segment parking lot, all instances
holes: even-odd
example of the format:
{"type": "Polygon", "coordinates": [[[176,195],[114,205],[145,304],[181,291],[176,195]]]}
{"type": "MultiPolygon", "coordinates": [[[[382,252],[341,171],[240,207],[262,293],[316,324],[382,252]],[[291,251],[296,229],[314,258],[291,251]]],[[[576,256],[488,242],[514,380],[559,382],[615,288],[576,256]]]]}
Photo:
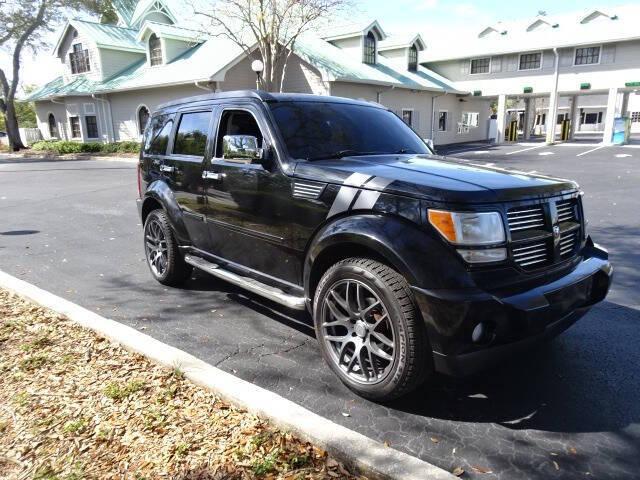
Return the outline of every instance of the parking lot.
{"type": "Polygon", "coordinates": [[[166,288],[152,281],[144,261],[140,224],[135,207],[136,187],[134,163],[99,161],[0,160],[0,269],[110,318],[126,323],[238,376],[280,394],[328,418],[448,470],[461,466],[468,478],[507,479],[589,478],[606,479],[637,478],[640,470],[640,352],[640,296],[637,290],[640,280],[640,147],[609,147],[586,143],[548,147],[541,144],[522,144],[496,147],[479,144],[439,149],[473,163],[482,163],[576,179],[585,192],[584,201],[591,236],[610,250],[616,273],[611,295],[562,336],[525,357],[469,379],[455,380],[437,376],[432,384],[393,404],[380,405],[361,399],[346,389],[324,364],[316,346],[310,319],[269,303],[204,274],[198,274],[181,289],[166,288]]]}

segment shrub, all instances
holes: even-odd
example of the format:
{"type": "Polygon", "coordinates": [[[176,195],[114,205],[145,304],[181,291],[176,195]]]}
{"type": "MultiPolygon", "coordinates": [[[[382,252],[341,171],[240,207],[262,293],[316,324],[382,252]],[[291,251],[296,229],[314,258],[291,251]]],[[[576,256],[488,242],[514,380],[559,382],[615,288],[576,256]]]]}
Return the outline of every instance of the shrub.
{"type": "Polygon", "coordinates": [[[135,141],[126,141],[110,143],[91,142],[86,143],[70,141],[44,140],[35,143],[31,145],[31,149],[37,151],[42,151],[55,153],[59,155],[75,153],[138,153],[140,148],[139,142],[135,141]]]}

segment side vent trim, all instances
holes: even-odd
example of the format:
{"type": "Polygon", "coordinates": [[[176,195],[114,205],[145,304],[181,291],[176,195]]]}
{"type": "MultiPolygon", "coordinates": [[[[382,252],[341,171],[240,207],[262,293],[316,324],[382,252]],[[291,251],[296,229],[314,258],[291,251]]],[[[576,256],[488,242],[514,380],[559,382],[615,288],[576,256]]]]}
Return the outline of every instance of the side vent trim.
{"type": "Polygon", "coordinates": [[[323,191],[326,185],[325,184],[307,181],[299,181],[295,180],[293,184],[293,198],[311,199],[315,200],[319,198],[323,191]]]}

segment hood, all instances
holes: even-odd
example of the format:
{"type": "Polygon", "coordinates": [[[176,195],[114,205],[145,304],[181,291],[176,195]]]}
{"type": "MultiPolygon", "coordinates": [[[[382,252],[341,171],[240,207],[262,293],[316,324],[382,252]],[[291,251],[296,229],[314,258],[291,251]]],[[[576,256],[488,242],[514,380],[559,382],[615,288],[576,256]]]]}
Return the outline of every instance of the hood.
{"type": "Polygon", "coordinates": [[[294,172],[295,177],[329,183],[341,184],[356,172],[363,177],[378,177],[374,183],[371,179],[364,182],[362,187],[401,195],[417,197],[440,202],[453,203],[481,203],[509,201],[549,197],[577,189],[578,185],[572,181],[531,174],[503,168],[482,166],[471,162],[455,158],[432,155],[374,155],[366,156],[345,157],[340,159],[305,161],[300,161],[296,166],[294,172]]]}

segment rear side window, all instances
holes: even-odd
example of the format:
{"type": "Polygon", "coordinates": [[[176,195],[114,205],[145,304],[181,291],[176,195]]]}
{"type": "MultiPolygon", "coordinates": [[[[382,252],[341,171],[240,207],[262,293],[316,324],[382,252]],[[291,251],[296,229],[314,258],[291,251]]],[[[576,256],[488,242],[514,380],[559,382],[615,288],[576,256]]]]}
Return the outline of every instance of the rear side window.
{"type": "Polygon", "coordinates": [[[169,138],[173,125],[173,120],[167,115],[159,115],[153,117],[146,129],[145,136],[144,150],[146,154],[165,155],[166,153],[169,138]]]}
{"type": "Polygon", "coordinates": [[[211,112],[195,112],[191,113],[186,113],[182,115],[177,131],[172,154],[204,157],[205,152],[210,120],[211,116],[211,112]]]}

